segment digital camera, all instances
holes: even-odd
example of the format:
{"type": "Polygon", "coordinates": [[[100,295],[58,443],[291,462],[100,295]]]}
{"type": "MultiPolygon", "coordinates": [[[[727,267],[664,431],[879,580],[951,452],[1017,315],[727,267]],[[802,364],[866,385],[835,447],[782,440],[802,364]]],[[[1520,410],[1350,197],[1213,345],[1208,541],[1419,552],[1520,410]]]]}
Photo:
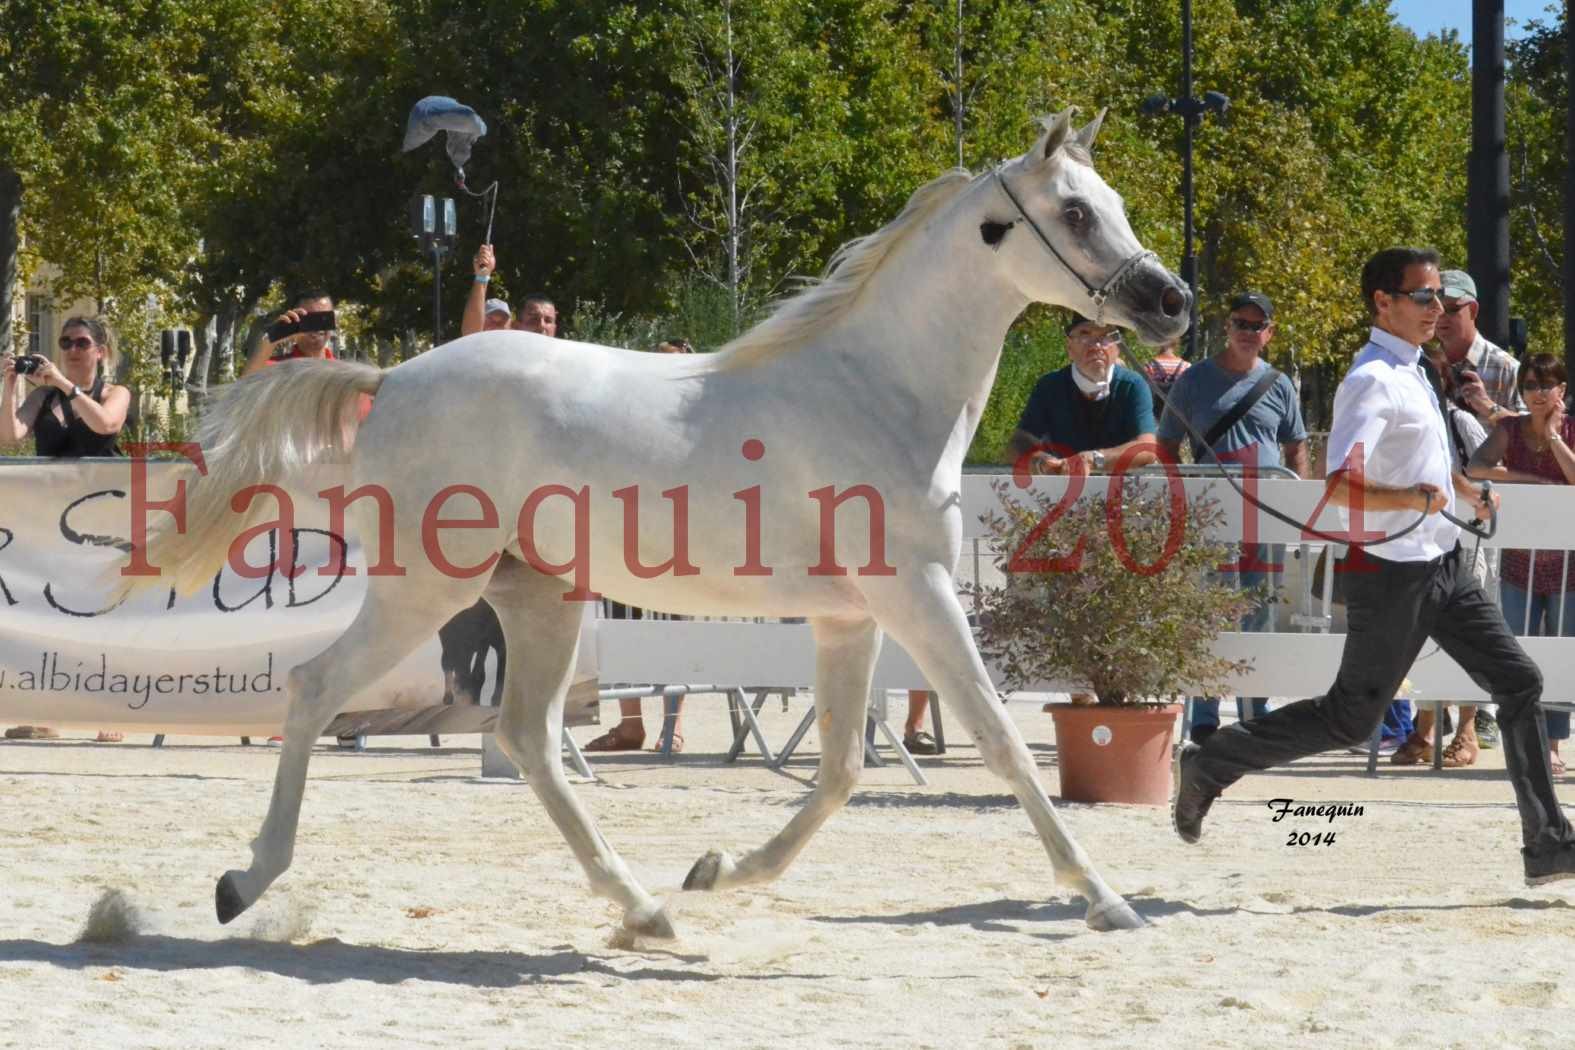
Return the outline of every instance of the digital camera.
{"type": "Polygon", "coordinates": [[[270,342],[277,342],[289,336],[309,332],[331,331],[336,328],[336,314],[334,310],[308,312],[295,322],[277,321],[266,330],[266,335],[270,342]]]}
{"type": "Polygon", "coordinates": [[[47,359],[40,355],[31,354],[17,357],[15,361],[15,370],[17,375],[29,375],[36,374],[47,363],[47,359]]]}

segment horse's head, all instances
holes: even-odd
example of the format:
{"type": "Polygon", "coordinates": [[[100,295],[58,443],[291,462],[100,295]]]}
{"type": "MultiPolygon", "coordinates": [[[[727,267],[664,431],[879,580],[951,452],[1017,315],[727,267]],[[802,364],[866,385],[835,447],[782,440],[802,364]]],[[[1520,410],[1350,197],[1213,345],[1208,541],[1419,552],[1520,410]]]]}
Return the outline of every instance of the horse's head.
{"type": "Polygon", "coordinates": [[[979,233],[995,248],[1013,283],[1030,299],[1069,307],[1085,315],[1134,329],[1147,342],[1158,344],[1183,334],[1189,322],[1190,295],[1185,284],[1138,243],[1125,216],[1122,199],[1094,170],[1089,151],[1104,116],[1103,111],[1081,130],[1072,128],[1073,107],[1044,121],[1045,131],[1031,150],[991,172],[993,200],[979,233]]]}

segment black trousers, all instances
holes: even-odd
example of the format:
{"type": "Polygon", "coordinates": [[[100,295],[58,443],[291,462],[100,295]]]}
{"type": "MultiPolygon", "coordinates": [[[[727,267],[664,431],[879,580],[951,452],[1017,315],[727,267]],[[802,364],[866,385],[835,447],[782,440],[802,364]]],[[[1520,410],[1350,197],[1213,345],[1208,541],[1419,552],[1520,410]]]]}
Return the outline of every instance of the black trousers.
{"type": "Polygon", "coordinates": [[[1247,722],[1231,725],[1207,738],[1196,769],[1201,777],[1221,790],[1245,774],[1368,740],[1427,640],[1436,641],[1494,700],[1507,769],[1515,793],[1526,852],[1542,853],[1575,840],[1575,836],[1555,797],[1549,761],[1549,747],[1540,704],[1543,677],[1506,624],[1500,611],[1480,588],[1459,549],[1431,562],[1396,562],[1374,557],[1372,571],[1353,570],[1346,578],[1348,629],[1338,676],[1326,695],[1297,702],[1247,722]]]}

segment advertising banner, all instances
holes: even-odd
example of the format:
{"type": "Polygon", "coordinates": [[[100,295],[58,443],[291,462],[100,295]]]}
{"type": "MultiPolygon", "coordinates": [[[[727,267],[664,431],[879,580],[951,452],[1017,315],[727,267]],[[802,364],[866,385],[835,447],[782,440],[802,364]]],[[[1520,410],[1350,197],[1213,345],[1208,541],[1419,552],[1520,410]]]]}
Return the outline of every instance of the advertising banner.
{"type": "MultiPolygon", "coordinates": [[[[228,566],[196,594],[177,595],[167,586],[153,586],[116,605],[117,570],[131,546],[135,464],[129,461],[0,461],[0,726],[24,723],[153,733],[263,735],[279,732],[285,716],[287,676],[292,667],[320,653],[347,628],[367,588],[360,540],[330,531],[326,504],[315,493],[346,481],[342,471],[319,470],[293,490],[295,571],[292,575],[275,563],[282,546],[278,529],[257,535],[244,548],[244,562],[259,569],[243,574],[228,566]]],[[[509,656],[495,614],[483,601],[457,615],[357,696],[344,699],[343,711],[500,703],[500,674],[509,656]]],[[[146,463],[145,504],[169,499],[184,471],[178,463],[146,463]]],[[[594,619],[586,606],[577,682],[594,675],[594,619]]],[[[565,713],[571,723],[593,720],[595,701],[565,713]]],[[[424,724],[460,726],[489,720],[435,718],[424,724]]],[[[155,524],[167,517],[156,509],[147,516],[155,524]]]]}

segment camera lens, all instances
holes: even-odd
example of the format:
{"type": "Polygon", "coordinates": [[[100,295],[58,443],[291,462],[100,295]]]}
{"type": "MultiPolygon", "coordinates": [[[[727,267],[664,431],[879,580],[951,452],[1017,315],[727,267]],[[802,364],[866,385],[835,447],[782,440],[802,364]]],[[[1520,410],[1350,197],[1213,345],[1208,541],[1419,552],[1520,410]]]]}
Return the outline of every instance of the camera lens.
{"type": "Polygon", "coordinates": [[[43,359],[37,355],[24,355],[16,359],[15,370],[18,375],[29,375],[37,373],[43,363],[43,359]]]}

